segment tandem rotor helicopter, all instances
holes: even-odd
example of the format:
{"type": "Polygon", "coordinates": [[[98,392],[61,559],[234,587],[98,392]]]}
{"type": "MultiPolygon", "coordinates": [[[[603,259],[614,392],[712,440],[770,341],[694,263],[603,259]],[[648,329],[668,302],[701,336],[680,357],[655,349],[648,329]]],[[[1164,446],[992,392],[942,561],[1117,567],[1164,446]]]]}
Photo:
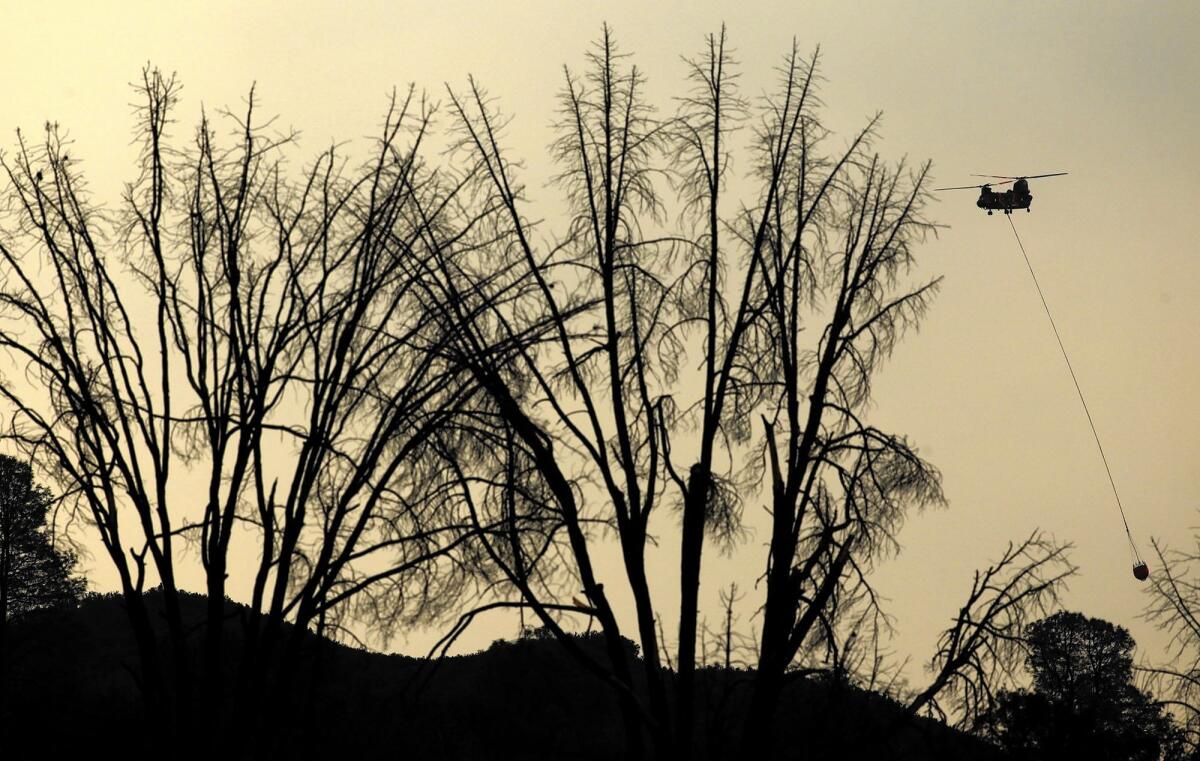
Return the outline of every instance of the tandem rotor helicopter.
{"type": "MultiPolygon", "coordinates": [[[[1024,245],[1010,216],[1009,223],[1034,283],[1068,369],[1095,440],[1122,521],[1129,547],[1133,574],[1138,581],[1146,581],[1150,574],[1148,566],[1140,557],[1110,468],[1096,427],[1050,309],[1024,245]]],[[[984,184],[933,189],[937,191],[980,189],[977,206],[986,210],[989,216],[997,209],[1009,215],[1016,209],[1030,209],[1033,196],[1029,191],[1028,180],[1067,175],[1067,172],[1017,177],[975,174],[970,176],[990,178],[1004,182],[989,182],[984,184]],[[1012,184],[1011,188],[1001,192],[993,191],[992,185],[1002,186],[1012,184]]]]}
{"type": "Polygon", "coordinates": [[[938,188],[934,191],[944,191],[966,189],[977,189],[981,192],[976,204],[979,208],[987,209],[990,216],[996,210],[1002,210],[1007,215],[1017,208],[1029,211],[1033,197],[1029,191],[1028,180],[1065,175],[1069,173],[1057,173],[1017,177],[973,174],[972,176],[999,179],[1005,182],[991,182],[979,185],[938,188]],[[1013,187],[1001,192],[993,191],[992,186],[1003,186],[1014,182],[1013,187]]]}

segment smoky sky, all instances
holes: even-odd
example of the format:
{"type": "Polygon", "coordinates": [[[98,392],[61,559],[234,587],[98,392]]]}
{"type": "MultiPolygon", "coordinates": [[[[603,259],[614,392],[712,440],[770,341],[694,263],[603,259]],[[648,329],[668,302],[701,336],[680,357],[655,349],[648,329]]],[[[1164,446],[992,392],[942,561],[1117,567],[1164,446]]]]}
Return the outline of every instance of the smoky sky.
{"type": "MultiPolygon", "coordinates": [[[[649,97],[668,113],[682,90],[683,56],[699,52],[704,36],[726,22],[746,95],[765,91],[793,40],[806,53],[821,44],[825,115],[838,144],[876,110],[884,113],[878,148],[888,159],[934,160],[935,185],[968,185],[972,173],[1012,175],[1069,172],[1068,176],[1031,181],[1033,207],[1013,218],[1039,276],[1096,421],[1139,548],[1149,556],[1151,536],[1173,545],[1187,542],[1199,508],[1200,257],[1195,126],[1199,123],[1200,7],[1193,3],[987,3],[925,2],[648,3],[620,2],[271,3],[79,4],[67,11],[11,2],[0,10],[9,33],[0,56],[7,77],[0,118],[10,148],[18,126],[35,136],[48,118],[66,126],[95,198],[114,207],[135,163],[131,83],[146,62],[177,73],[184,84],[176,134],[187,134],[202,109],[240,108],[252,83],[263,110],[301,132],[300,155],[314,155],[333,141],[364,141],[381,123],[390,90],[413,82],[436,99],[473,73],[512,121],[506,134],[511,152],[524,158],[531,200],[553,215],[557,203],[546,152],[563,65],[579,66],[605,20],[648,78],[649,97]]],[[[1150,656],[1165,648],[1163,637],[1137,618],[1145,599],[1132,577],[1124,533],[1088,424],[1008,224],[977,209],[971,192],[942,193],[931,214],[944,227],[919,250],[920,276],[945,275],[944,286],[919,332],[907,337],[877,379],[872,419],[883,428],[904,433],[943,474],[950,507],[914,517],[900,535],[903,551],[875,576],[898,623],[896,654],[924,660],[976,567],[1038,526],[1076,545],[1072,558],[1079,568],[1064,605],[1127,626],[1150,656]]],[[[707,553],[701,592],[702,610],[715,617],[719,589],[734,580],[750,591],[762,569],[762,530],[730,557],[707,553]]],[[[656,596],[670,611],[678,559],[666,548],[652,557],[656,596]]],[[[486,620],[462,643],[468,650],[516,632],[512,619],[486,620]]],[[[115,587],[101,552],[87,562],[94,589],[115,587]]],[[[437,634],[418,632],[393,647],[421,652],[437,634]]],[[[756,597],[752,591],[739,614],[750,617],[756,597]]],[[[616,578],[615,555],[601,571],[616,578]]],[[[664,517],[657,533],[678,530],[664,517]]]]}

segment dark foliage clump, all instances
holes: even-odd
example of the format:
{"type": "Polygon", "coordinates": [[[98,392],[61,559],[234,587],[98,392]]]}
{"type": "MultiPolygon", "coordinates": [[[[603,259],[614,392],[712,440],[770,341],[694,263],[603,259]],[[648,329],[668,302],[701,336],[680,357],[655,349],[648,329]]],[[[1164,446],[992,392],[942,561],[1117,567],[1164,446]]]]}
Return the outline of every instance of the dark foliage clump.
{"type": "Polygon", "coordinates": [[[1134,641],[1126,629],[1108,622],[1064,610],[1029,626],[1027,665],[1033,676],[1032,689],[1003,692],[983,723],[984,731],[1015,757],[1036,761],[1074,757],[1105,761],[1156,761],[1161,758],[1178,758],[1182,752],[1182,737],[1163,707],[1133,683],[1133,657],[1134,641]]]}
{"type": "Polygon", "coordinates": [[[6,455],[0,455],[0,618],[5,621],[38,609],[70,604],[79,599],[86,587],[85,579],[75,574],[76,558],[73,552],[57,547],[47,522],[54,499],[48,491],[34,484],[29,464],[6,455]]]}

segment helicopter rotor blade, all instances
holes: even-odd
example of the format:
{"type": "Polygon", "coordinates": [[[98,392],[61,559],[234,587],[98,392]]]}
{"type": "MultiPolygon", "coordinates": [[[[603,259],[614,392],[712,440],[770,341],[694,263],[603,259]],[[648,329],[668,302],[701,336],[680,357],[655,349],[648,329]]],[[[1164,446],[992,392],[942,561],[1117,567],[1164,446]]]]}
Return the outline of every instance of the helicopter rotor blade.
{"type": "Polygon", "coordinates": [[[1066,175],[1066,171],[1061,173],[1057,173],[1036,175],[1029,175],[1017,177],[1011,176],[1004,176],[980,174],[973,174],[970,176],[981,177],[990,177],[1000,179],[1016,180],[1023,179],[1031,179],[1048,177],[1066,175]]]}
{"type": "Polygon", "coordinates": [[[1016,180],[1011,179],[1003,182],[992,182],[979,185],[961,186],[931,189],[935,192],[951,190],[968,189],[973,189],[978,190],[987,187],[998,187],[1010,184],[1016,180]]]}

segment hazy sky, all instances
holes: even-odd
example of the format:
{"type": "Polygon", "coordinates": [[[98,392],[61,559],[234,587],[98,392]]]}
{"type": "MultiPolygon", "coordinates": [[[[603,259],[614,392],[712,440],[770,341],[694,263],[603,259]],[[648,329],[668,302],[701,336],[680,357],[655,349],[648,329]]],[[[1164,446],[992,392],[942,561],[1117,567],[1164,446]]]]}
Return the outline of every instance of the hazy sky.
{"type": "MultiPolygon", "coordinates": [[[[375,133],[392,87],[414,82],[435,92],[474,73],[514,118],[509,143],[528,160],[533,198],[552,192],[540,185],[562,63],[577,66],[605,20],[650,79],[651,92],[666,111],[681,85],[680,55],[691,55],[724,20],[742,65],[744,92],[754,96],[771,84],[771,71],[796,37],[802,50],[822,45],[828,124],[844,134],[876,110],[884,111],[881,150],[889,158],[933,159],[937,185],[967,185],[971,173],[1071,175],[1032,182],[1033,212],[1015,217],[1083,386],[1143,555],[1153,535],[1175,545],[1187,541],[1200,509],[1200,317],[1200,220],[1196,173],[1200,166],[1200,4],[1193,2],[1115,3],[954,2],[345,2],[233,3],[2,3],[0,126],[6,149],[19,125],[36,137],[47,118],[67,126],[96,197],[114,203],[133,166],[131,87],[146,61],[178,74],[184,85],[180,130],[191,127],[202,105],[239,107],[253,81],[264,111],[301,130],[306,152],[375,133]]],[[[944,194],[932,214],[949,228],[918,252],[924,275],[945,274],[945,285],[920,333],[907,338],[878,380],[873,422],[907,435],[943,473],[951,507],[912,519],[901,534],[903,553],[875,577],[900,625],[896,651],[923,660],[970,584],[970,571],[1037,526],[1073,542],[1079,571],[1065,605],[1130,627],[1144,654],[1157,655],[1165,640],[1138,618],[1146,599],[1130,572],[1123,528],[1079,401],[1005,217],[984,215],[970,191],[944,194]]],[[[761,571],[763,533],[732,560],[709,553],[701,603],[714,611],[718,588],[734,577],[748,586],[761,571]]],[[[667,555],[654,564],[672,579],[659,585],[663,608],[670,611],[676,563],[667,555]]],[[[508,624],[480,628],[469,640],[474,647],[514,633],[508,624]]],[[[396,646],[417,651],[429,641],[423,634],[396,646]]],[[[112,579],[98,554],[93,580],[112,579]]]]}

